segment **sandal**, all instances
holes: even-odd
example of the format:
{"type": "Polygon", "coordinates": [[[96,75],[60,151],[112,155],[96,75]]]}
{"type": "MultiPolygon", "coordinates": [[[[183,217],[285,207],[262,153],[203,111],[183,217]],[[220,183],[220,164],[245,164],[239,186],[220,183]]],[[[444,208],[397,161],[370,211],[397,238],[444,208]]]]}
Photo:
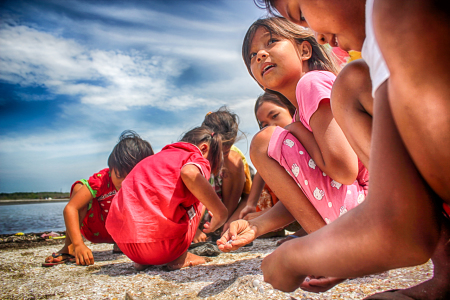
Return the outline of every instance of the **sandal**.
{"type": "Polygon", "coordinates": [[[66,253],[54,253],[50,256],[54,258],[63,257],[63,259],[59,261],[55,262],[48,262],[42,263],[42,267],[51,267],[60,264],[66,264],[73,263],[77,260],[76,259],[73,255],[66,253]]]}

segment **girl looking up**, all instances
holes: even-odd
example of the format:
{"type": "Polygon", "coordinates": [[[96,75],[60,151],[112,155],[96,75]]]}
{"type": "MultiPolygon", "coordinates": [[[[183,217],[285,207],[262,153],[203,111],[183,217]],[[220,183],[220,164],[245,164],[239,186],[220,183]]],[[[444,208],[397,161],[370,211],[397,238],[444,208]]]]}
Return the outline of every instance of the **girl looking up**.
{"type": "Polygon", "coordinates": [[[206,127],[198,127],[187,132],[179,142],[165,146],[160,152],[142,161],[135,168],[122,183],[122,188],[115,198],[111,206],[106,228],[121,249],[135,264],[136,269],[142,270],[148,265],[156,265],[167,264],[168,268],[172,270],[205,263],[203,258],[186,252],[193,239],[201,217],[202,208],[204,204],[213,217],[210,223],[206,223],[204,232],[211,232],[222,226],[227,217],[227,210],[210,185],[208,181],[211,172],[217,174],[220,170],[222,159],[222,136],[206,127]]]}
{"type": "Polygon", "coordinates": [[[333,117],[330,106],[331,88],[336,77],[337,69],[329,52],[317,43],[312,32],[279,17],[259,19],[247,30],[242,49],[243,57],[249,72],[262,88],[282,93],[297,109],[292,123],[285,128],[270,126],[260,131],[254,138],[251,145],[251,158],[258,172],[280,200],[270,211],[259,217],[249,221],[239,221],[230,226],[230,230],[218,241],[219,248],[228,251],[239,247],[260,235],[290,223],[296,219],[307,233],[315,231],[334,220],[356,206],[364,200],[368,190],[368,172],[359,160],[333,117]],[[231,244],[226,242],[232,238],[231,244]]]}
{"type": "Polygon", "coordinates": [[[208,113],[203,121],[202,126],[206,126],[223,136],[223,167],[220,173],[213,176],[214,186],[216,192],[228,210],[228,218],[223,229],[226,230],[231,222],[239,218],[239,213],[246,203],[251,189],[252,181],[249,166],[243,153],[233,144],[236,142],[239,129],[239,117],[225,107],[221,107],[217,111],[208,113]]]}
{"type": "MultiPolygon", "coordinates": [[[[72,186],[70,196],[70,200],[64,210],[64,216],[66,227],[66,233],[65,244],[61,250],[47,257],[43,266],[47,267],[67,262],[74,261],[79,265],[89,265],[94,264],[94,259],[91,251],[83,242],[82,235],[88,240],[94,243],[114,243],[114,240],[106,230],[105,226],[105,222],[108,218],[111,202],[116,193],[120,190],[122,182],[138,162],[147,157],[153,155],[153,150],[149,142],[142,140],[134,131],[124,131],[120,136],[118,144],[115,146],[108,159],[109,168],[104,169],[93,175],[87,180],[83,179],[75,182],[72,186]]],[[[115,245],[115,251],[120,251],[115,245]]]]}

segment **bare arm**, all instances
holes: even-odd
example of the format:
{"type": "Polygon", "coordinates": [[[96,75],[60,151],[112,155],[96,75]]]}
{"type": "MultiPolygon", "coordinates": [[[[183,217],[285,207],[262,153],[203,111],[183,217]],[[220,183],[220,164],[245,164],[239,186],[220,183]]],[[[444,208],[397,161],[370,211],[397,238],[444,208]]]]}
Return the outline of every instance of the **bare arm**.
{"type": "Polygon", "coordinates": [[[64,218],[67,232],[69,236],[74,247],[76,260],[77,264],[93,264],[94,260],[91,251],[85,245],[82,238],[80,230],[80,216],[79,211],[88,205],[89,201],[93,199],[92,195],[87,187],[84,184],[71,199],[64,209],[64,218]]]}
{"type": "Polygon", "coordinates": [[[224,205],[220,200],[214,190],[206,179],[201,173],[197,166],[190,164],[184,166],[181,170],[181,177],[183,182],[186,186],[197,199],[206,206],[207,209],[212,213],[213,217],[209,227],[203,231],[207,233],[215,230],[224,224],[227,218],[228,214],[227,209],[224,205]]]}
{"type": "Polygon", "coordinates": [[[245,176],[244,165],[241,157],[238,153],[234,151],[230,151],[228,157],[224,159],[224,169],[223,177],[222,194],[223,202],[228,210],[228,218],[230,218],[238,206],[239,200],[242,194],[245,182],[245,176]]]}
{"type": "Polygon", "coordinates": [[[352,184],[356,178],[358,173],[358,162],[357,157],[347,140],[341,129],[335,120],[331,111],[330,103],[325,99],[320,104],[318,110],[311,116],[310,123],[312,129],[312,133],[300,122],[294,122],[286,127],[303,145],[318,167],[329,176],[340,183],[347,184],[352,184]]]}
{"type": "Polygon", "coordinates": [[[256,207],[260,197],[262,191],[264,187],[265,183],[261,176],[257,173],[256,173],[253,179],[250,193],[248,197],[246,207],[244,207],[240,213],[239,218],[241,219],[245,217],[248,213],[252,213],[256,211],[256,207]]]}

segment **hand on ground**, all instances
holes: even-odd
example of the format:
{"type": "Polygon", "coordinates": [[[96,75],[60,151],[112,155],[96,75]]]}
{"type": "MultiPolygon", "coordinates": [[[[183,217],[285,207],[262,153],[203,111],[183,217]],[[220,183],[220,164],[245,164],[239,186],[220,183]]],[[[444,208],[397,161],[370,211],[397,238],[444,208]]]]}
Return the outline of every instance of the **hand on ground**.
{"type": "Polygon", "coordinates": [[[211,211],[208,211],[211,217],[211,221],[204,224],[204,228],[203,232],[206,233],[208,233],[213,232],[219,228],[224,224],[226,220],[226,216],[222,217],[223,218],[214,217],[214,216],[211,211]]]}
{"type": "Polygon", "coordinates": [[[219,249],[223,252],[228,252],[236,250],[241,247],[253,241],[257,237],[256,232],[256,227],[252,225],[247,221],[243,220],[236,220],[230,224],[229,228],[217,242],[219,249]],[[231,240],[231,243],[228,242],[231,240]]]}
{"type": "Polygon", "coordinates": [[[292,270],[287,266],[286,261],[286,257],[290,254],[286,252],[285,244],[281,246],[271,254],[265,257],[261,265],[264,277],[264,281],[269,283],[276,289],[286,292],[291,292],[296,290],[301,284],[304,280],[306,276],[302,276],[297,274],[293,274],[292,270]]]}
{"type": "Polygon", "coordinates": [[[256,212],[256,207],[252,206],[248,206],[248,205],[244,207],[241,211],[239,215],[239,219],[244,219],[244,218],[247,214],[256,212]]]}
{"type": "Polygon", "coordinates": [[[197,228],[196,233],[193,240],[193,243],[204,242],[205,242],[207,238],[206,234],[201,231],[201,230],[197,228]]]}
{"type": "Polygon", "coordinates": [[[300,286],[301,289],[310,292],[317,293],[321,293],[327,291],[332,288],[336,285],[346,280],[347,279],[343,279],[334,277],[325,277],[321,276],[317,277],[311,275],[307,277],[306,277],[302,284],[300,286]]]}
{"type": "Polygon", "coordinates": [[[92,265],[94,264],[94,260],[92,252],[86,245],[82,244],[83,245],[76,246],[74,250],[74,255],[76,259],[76,264],[79,265],[92,265]]]}
{"type": "Polygon", "coordinates": [[[264,211],[258,211],[260,212],[255,212],[247,214],[243,219],[248,221],[256,218],[262,215],[263,213],[264,215],[264,211]]]}

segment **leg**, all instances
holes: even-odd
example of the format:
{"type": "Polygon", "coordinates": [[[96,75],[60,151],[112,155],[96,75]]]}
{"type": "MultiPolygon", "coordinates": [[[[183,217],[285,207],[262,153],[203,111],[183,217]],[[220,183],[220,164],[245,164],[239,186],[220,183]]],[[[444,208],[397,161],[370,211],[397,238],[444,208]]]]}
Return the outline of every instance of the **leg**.
{"type": "Polygon", "coordinates": [[[308,233],[312,232],[324,226],[325,222],[294,180],[279,163],[267,155],[269,142],[276,127],[270,126],[258,133],[254,138],[251,144],[250,153],[252,161],[262,178],[271,188],[274,193],[287,209],[308,233]]]}
{"type": "Polygon", "coordinates": [[[371,152],[371,185],[369,194],[364,202],[327,226],[305,237],[286,242],[264,259],[262,266],[265,279],[276,288],[291,291],[300,286],[307,274],[312,274],[344,278],[361,276],[397,268],[425,263],[432,255],[439,239],[439,222],[435,204],[436,197],[432,194],[415,167],[396,129],[387,98],[387,81],[377,92],[374,104],[374,116],[371,152]]]}
{"type": "Polygon", "coordinates": [[[369,159],[371,139],[373,108],[372,86],[368,66],[361,58],[348,64],[339,74],[333,86],[331,97],[331,104],[334,117],[343,131],[347,139],[360,160],[368,169],[369,165],[369,159]]]}

